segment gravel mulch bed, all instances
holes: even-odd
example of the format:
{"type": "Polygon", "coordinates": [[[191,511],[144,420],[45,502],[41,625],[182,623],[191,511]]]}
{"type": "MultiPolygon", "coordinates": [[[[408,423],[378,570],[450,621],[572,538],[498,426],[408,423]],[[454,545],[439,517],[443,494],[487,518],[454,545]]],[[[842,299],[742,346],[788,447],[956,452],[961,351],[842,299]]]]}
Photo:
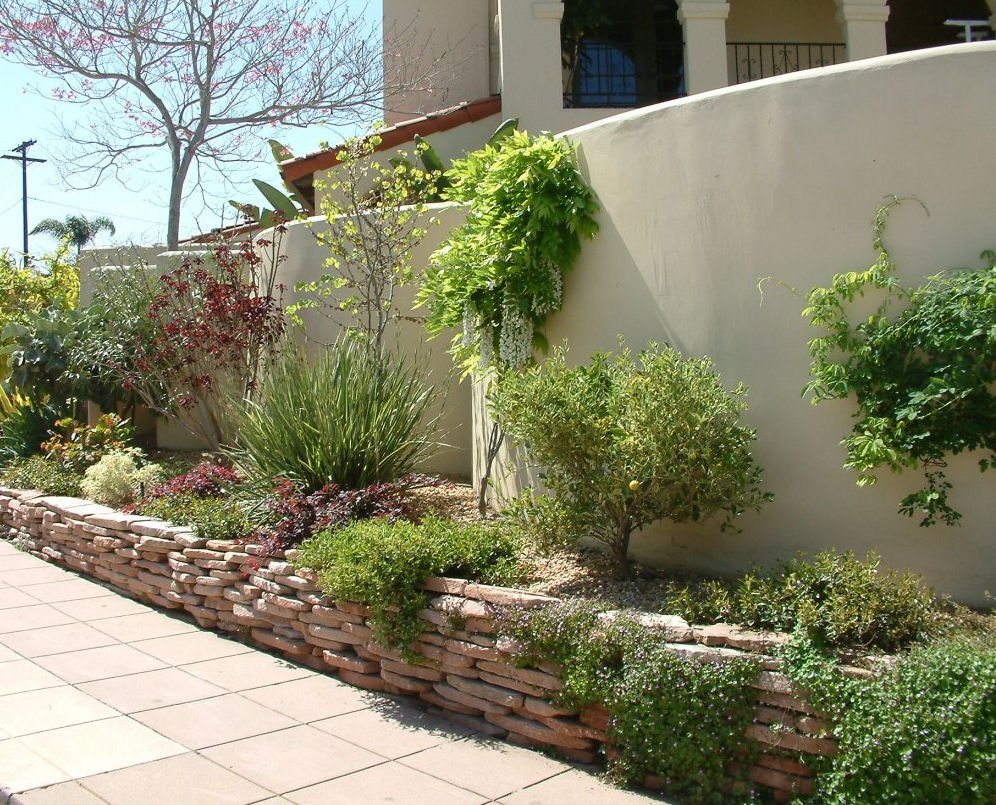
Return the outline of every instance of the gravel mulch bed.
{"type": "MultiPolygon", "coordinates": [[[[633,564],[631,578],[621,579],[615,578],[612,558],[596,550],[576,549],[563,549],[546,556],[530,549],[522,558],[528,581],[518,586],[528,591],[567,598],[581,598],[609,605],[614,608],[632,608],[655,612],[660,607],[663,597],[665,579],[659,572],[633,564]]],[[[475,521],[479,519],[476,490],[465,484],[453,484],[447,487],[416,489],[412,495],[421,509],[440,517],[463,521],[475,521]]]]}

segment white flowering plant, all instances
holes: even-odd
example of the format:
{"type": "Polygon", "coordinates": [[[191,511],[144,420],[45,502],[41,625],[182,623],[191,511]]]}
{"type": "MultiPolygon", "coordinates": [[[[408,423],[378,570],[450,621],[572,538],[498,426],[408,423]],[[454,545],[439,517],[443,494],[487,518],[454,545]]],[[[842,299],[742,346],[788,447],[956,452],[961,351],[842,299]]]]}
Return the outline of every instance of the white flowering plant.
{"type": "Polygon", "coordinates": [[[547,134],[536,137],[515,131],[454,163],[447,175],[450,184],[444,195],[448,199],[470,204],[467,219],[431,257],[431,264],[422,281],[418,302],[427,308],[426,326],[432,336],[447,328],[457,328],[450,351],[466,373],[494,368],[520,368],[532,362],[534,348],[546,348],[541,328],[551,314],[562,308],[563,274],[571,268],[580,253],[582,238],[591,239],[597,232],[595,195],[579,172],[570,143],[547,134]]]}
{"type": "Polygon", "coordinates": [[[80,485],[83,496],[97,503],[119,507],[132,503],[141,497],[143,488],[161,482],[164,474],[159,464],[145,463],[144,453],[138,448],[131,447],[109,451],[95,464],[86,469],[83,480],[80,485]]]}

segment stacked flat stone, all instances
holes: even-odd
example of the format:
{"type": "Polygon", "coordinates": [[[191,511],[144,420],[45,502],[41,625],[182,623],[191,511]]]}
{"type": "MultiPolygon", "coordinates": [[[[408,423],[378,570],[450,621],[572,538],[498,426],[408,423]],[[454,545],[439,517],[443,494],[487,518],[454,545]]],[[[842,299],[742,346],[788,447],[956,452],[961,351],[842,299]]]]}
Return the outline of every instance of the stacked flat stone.
{"type": "MultiPolygon", "coordinates": [[[[34,554],[100,580],[122,592],[158,606],[188,612],[201,627],[240,633],[245,639],[364,689],[418,697],[434,712],[473,729],[528,747],[552,748],[575,760],[594,763],[603,744],[611,754],[608,711],[598,706],[576,712],[552,704],[561,686],[561,668],[545,663],[533,668],[517,668],[515,658],[519,645],[496,634],[496,617],[504,608],[545,608],[560,599],[452,578],[427,578],[423,586],[432,596],[420,615],[425,629],[408,656],[379,644],[372,633],[369,609],[360,603],[333,601],[320,592],[315,571],[295,565],[296,552],[269,557],[261,546],[200,538],[190,530],[160,520],[123,513],[82,500],[0,487],[0,516],[9,536],[34,554]]],[[[679,617],[647,614],[640,619],[672,650],[702,662],[725,662],[748,653],[759,657],[763,669],[754,683],[756,697],[755,718],[745,737],[759,750],[747,774],[755,785],[770,789],[778,801],[811,793],[814,773],[805,758],[833,755],[838,750],[822,718],[791,685],[774,654],[786,637],[721,625],[695,628],[679,617]]],[[[664,782],[648,776],[645,786],[659,789],[664,782]]],[[[868,674],[860,669],[844,669],[852,675],[868,674]]]]}

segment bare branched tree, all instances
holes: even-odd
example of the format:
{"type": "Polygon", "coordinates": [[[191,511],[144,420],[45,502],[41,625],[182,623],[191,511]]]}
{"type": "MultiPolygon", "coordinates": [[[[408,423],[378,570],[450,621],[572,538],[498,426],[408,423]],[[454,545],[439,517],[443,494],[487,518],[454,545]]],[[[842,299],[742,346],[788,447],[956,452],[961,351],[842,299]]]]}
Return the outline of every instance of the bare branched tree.
{"type": "Polygon", "coordinates": [[[59,81],[56,97],[85,105],[92,124],[69,135],[75,152],[67,157],[74,172],[88,176],[94,185],[110,174],[121,179],[121,171],[151,154],[166,151],[171,159],[167,243],[172,248],[178,244],[181,204],[188,179],[198,184],[209,170],[224,171],[226,164],[254,159],[260,148],[254,130],[306,126],[324,122],[342,124],[377,117],[384,93],[423,83],[429,72],[422,54],[412,54],[421,76],[392,69],[392,87],[384,86],[383,55],[386,46],[394,55],[405,52],[405,32],[395,32],[396,41],[387,41],[363,9],[339,0],[6,0],[0,4],[0,54],[59,81]]]}

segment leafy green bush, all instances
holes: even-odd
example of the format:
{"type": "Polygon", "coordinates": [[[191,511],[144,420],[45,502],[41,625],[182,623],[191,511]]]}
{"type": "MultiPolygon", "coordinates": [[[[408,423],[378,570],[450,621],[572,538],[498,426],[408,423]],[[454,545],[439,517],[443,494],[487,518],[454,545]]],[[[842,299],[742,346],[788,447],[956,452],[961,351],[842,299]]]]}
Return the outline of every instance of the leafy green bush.
{"type": "Polygon", "coordinates": [[[57,400],[41,402],[15,394],[0,424],[0,461],[9,460],[15,457],[24,457],[39,453],[43,442],[50,436],[58,421],[67,414],[67,406],[62,402],[57,400]]]}
{"type": "Polygon", "coordinates": [[[0,481],[6,486],[19,489],[44,491],[50,494],[78,497],[82,494],[80,487],[82,476],[80,472],[39,454],[26,457],[16,457],[9,461],[0,475],[0,481]]]}
{"type": "Polygon", "coordinates": [[[739,413],[746,408],[744,387],[726,392],[708,359],[682,358],[672,347],[651,343],[635,360],[626,348],[615,355],[596,354],[588,366],[568,368],[565,350],[557,349],[545,366],[503,374],[494,385],[491,400],[498,420],[513,438],[527,445],[531,458],[546,468],[543,480],[556,494],[556,503],[574,524],[574,536],[591,535],[612,548],[621,570],[625,570],[631,533],[664,517],[674,522],[701,520],[720,510],[726,513],[725,527],[746,509],[756,509],[771,496],[759,491],[761,471],[754,463],[749,449],[756,433],[738,422],[739,413]]]}
{"type": "Polygon", "coordinates": [[[531,361],[533,343],[545,344],[539,330],[550,315],[561,308],[563,274],[571,268],[581,250],[581,237],[591,239],[598,230],[594,217],[598,207],[594,195],[578,170],[570,144],[546,134],[536,138],[517,130],[455,162],[445,176],[451,184],[445,198],[470,204],[466,220],[433,255],[418,298],[428,309],[426,325],[431,334],[446,328],[463,329],[452,341],[451,351],[467,371],[494,365],[516,367],[531,361]]]}
{"type": "Polygon", "coordinates": [[[347,489],[360,489],[379,481],[390,481],[412,472],[432,451],[437,393],[426,380],[423,364],[398,355],[376,354],[354,340],[344,339],[323,353],[316,361],[306,361],[301,355],[286,353],[267,371],[257,401],[249,402],[238,416],[238,446],[225,450],[236,469],[260,499],[267,497],[275,478],[287,478],[306,494],[333,483],[347,489]]]}
{"type": "Polygon", "coordinates": [[[731,582],[712,580],[691,586],[671,583],[666,608],[694,622],[729,622],[751,627],[788,631],[801,627],[818,639],[835,646],[872,646],[886,650],[905,645],[926,635],[935,622],[938,613],[933,593],[917,575],[879,572],[880,557],[872,551],[862,561],[852,553],[823,552],[808,559],[796,558],[768,574],[752,571],[731,582]]]}
{"type": "Polygon", "coordinates": [[[142,464],[142,452],[136,448],[126,448],[107,452],[94,464],[86,469],[80,486],[83,496],[95,502],[111,506],[120,507],[131,503],[141,496],[142,488],[146,485],[152,485],[162,480],[162,469],[156,464],[142,464]]]}
{"type": "Polygon", "coordinates": [[[602,703],[610,713],[609,735],[619,754],[612,761],[612,775],[625,782],[640,783],[647,774],[662,777],[669,793],[688,796],[695,802],[724,802],[730,762],[743,761],[749,749],[743,733],[753,720],[753,695],[749,686],[759,670],[757,659],[742,657],[720,664],[685,657],[665,646],[660,632],[637,621],[632,615],[618,614],[611,618],[589,603],[569,603],[551,608],[509,613],[501,629],[525,646],[519,662],[528,665],[552,661],[563,668],[563,687],[555,701],[574,709],[602,703]]]}
{"type": "Polygon", "coordinates": [[[914,290],[903,289],[896,276],[896,267],[881,238],[889,210],[901,202],[896,198],[878,211],[875,227],[876,262],[865,271],[837,274],[829,288],[816,287],[809,291],[804,316],[827,333],[810,341],[811,380],[804,391],[813,393],[812,402],[855,396],[858,408],[852,432],[841,442],[847,449],[845,468],[858,470],[858,486],[875,484],[877,468],[884,466],[897,473],[910,468],[923,468],[925,486],[902,499],[899,511],[909,516],[922,513],[921,526],[931,526],[939,519],[950,526],[962,516],[948,502],[950,486],[943,471],[948,455],[978,449],[989,454],[979,461],[982,471],[996,466],[996,251],[983,251],[984,269],[936,274],[914,290]],[[877,290],[886,296],[873,314],[852,325],[848,315],[855,298],[877,290]],[[904,305],[900,313],[890,315],[890,307],[904,305]]]}
{"type": "Polygon", "coordinates": [[[429,595],[419,588],[425,577],[432,575],[451,575],[493,584],[506,584],[515,581],[519,574],[517,557],[522,544],[518,534],[505,523],[461,523],[430,518],[418,524],[380,519],[357,521],[341,529],[318,533],[301,544],[300,562],[318,571],[321,588],[336,599],[362,602],[372,609],[371,625],[379,642],[406,649],[423,631],[418,612],[427,605],[429,595]]]}
{"type": "Polygon", "coordinates": [[[875,805],[882,803],[960,803],[981,805],[996,801],[996,741],[996,642],[955,639],[912,649],[877,681],[848,679],[806,639],[796,640],[787,651],[788,672],[809,692],[812,703],[830,718],[831,728],[841,749],[828,770],[817,778],[817,799],[827,803],[875,805]]]}
{"type": "Polygon", "coordinates": [[[114,450],[122,450],[128,447],[134,434],[134,428],[128,420],[123,420],[115,414],[104,414],[98,418],[94,425],[83,425],[68,417],[55,423],[53,435],[41,445],[43,451],[54,460],[82,472],[87,467],[97,462],[104,455],[114,450]]]}
{"type": "Polygon", "coordinates": [[[252,535],[253,527],[244,509],[230,499],[215,497],[201,497],[195,494],[180,494],[143,500],[135,509],[137,513],[164,520],[179,526],[191,527],[199,537],[211,540],[246,540],[252,535]]]}
{"type": "Polygon", "coordinates": [[[11,254],[5,250],[0,251],[0,332],[10,323],[23,323],[33,314],[49,308],[72,309],[78,305],[80,283],[78,270],[73,261],[67,259],[68,246],[64,244],[59,250],[42,258],[31,267],[19,267],[11,254]]]}

